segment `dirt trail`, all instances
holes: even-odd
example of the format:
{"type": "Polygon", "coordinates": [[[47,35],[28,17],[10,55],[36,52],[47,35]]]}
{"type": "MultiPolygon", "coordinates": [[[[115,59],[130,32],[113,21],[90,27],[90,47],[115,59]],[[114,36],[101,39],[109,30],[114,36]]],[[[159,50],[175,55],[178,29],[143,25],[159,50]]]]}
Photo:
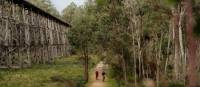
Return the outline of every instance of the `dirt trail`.
{"type": "Polygon", "coordinates": [[[104,62],[101,62],[98,64],[97,65],[93,72],[92,71],[92,75],[90,77],[90,82],[88,83],[92,83],[87,87],[106,87],[105,81],[104,83],[102,80],[103,78],[101,74],[102,70],[106,69],[105,68],[104,66],[106,66],[102,63],[104,62]],[[96,80],[95,75],[95,70],[98,70],[99,74],[99,76],[98,80],[96,80]]]}

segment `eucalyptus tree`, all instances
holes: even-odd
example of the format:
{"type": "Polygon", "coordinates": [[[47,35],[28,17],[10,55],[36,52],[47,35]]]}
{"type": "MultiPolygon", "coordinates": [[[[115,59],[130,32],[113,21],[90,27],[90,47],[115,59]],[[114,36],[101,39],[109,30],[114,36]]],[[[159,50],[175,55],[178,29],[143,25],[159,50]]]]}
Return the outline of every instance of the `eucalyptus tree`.
{"type": "Polygon", "coordinates": [[[81,54],[81,58],[83,59],[84,63],[84,67],[85,73],[84,71],[85,79],[87,82],[89,78],[89,58],[90,58],[89,54],[91,54],[95,46],[95,37],[96,37],[94,32],[96,31],[95,27],[96,23],[95,24],[96,19],[95,14],[94,14],[90,11],[94,11],[95,7],[93,8],[92,2],[88,2],[86,6],[83,7],[79,7],[72,3],[67,7],[64,9],[63,14],[63,19],[68,20],[69,18],[69,21],[72,25],[72,27],[69,32],[69,35],[68,35],[71,46],[71,51],[75,51],[76,54],[81,54]]]}
{"type": "Polygon", "coordinates": [[[53,5],[50,0],[26,0],[37,6],[45,11],[50,13],[51,14],[57,17],[60,17],[60,14],[59,13],[53,5]]]}
{"type": "Polygon", "coordinates": [[[65,8],[62,13],[63,15],[62,16],[65,20],[66,18],[66,22],[67,20],[70,24],[74,24],[73,23],[72,21],[76,20],[73,18],[79,16],[76,14],[80,14],[76,11],[79,11],[80,8],[73,2],[65,8]]]}

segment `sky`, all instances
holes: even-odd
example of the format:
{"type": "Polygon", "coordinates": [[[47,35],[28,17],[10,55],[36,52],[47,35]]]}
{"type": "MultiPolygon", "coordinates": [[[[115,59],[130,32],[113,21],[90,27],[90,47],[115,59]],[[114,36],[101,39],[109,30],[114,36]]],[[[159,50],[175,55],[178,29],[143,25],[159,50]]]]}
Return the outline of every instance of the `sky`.
{"type": "Polygon", "coordinates": [[[86,0],[51,0],[52,3],[60,13],[61,13],[63,9],[67,7],[71,2],[73,2],[79,6],[81,5],[85,5],[84,4],[86,0]]]}

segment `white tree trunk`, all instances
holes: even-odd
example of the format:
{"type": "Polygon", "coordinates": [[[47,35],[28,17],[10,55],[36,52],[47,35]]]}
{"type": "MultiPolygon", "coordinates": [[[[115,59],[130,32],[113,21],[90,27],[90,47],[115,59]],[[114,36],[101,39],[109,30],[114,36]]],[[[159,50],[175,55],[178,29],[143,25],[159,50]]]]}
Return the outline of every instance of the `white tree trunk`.
{"type": "Polygon", "coordinates": [[[168,36],[168,40],[167,53],[167,58],[165,62],[165,76],[167,74],[167,70],[168,62],[170,57],[169,52],[170,48],[169,50],[170,46],[171,38],[171,30],[172,24],[170,24],[170,26],[168,36]]]}
{"type": "Polygon", "coordinates": [[[183,42],[184,44],[183,39],[183,30],[182,32],[183,26],[182,28],[183,24],[182,26],[184,17],[185,11],[184,7],[183,9],[182,7],[181,10],[179,17],[179,26],[178,24],[179,30],[179,43],[180,47],[181,57],[180,56],[181,60],[180,63],[181,61],[180,65],[179,65],[182,71],[182,75],[184,75],[180,77],[183,77],[180,79],[184,80],[184,84],[185,82],[185,78],[186,72],[185,74],[186,66],[185,58],[185,54],[184,50],[185,52],[184,48],[183,44],[184,46],[183,42]]]}

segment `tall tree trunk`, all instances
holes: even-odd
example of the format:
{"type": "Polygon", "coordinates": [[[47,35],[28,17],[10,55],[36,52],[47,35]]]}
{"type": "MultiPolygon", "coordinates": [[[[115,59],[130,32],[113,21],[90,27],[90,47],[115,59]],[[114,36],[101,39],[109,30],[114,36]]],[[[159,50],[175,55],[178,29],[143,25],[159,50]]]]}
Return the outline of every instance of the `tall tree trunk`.
{"type": "Polygon", "coordinates": [[[180,60],[179,51],[179,37],[178,22],[179,21],[178,18],[179,17],[178,14],[177,9],[174,8],[172,12],[173,14],[173,24],[174,38],[173,36],[174,44],[174,79],[176,80],[180,79],[178,78],[179,76],[179,58],[180,60]]]}
{"type": "MultiPolygon", "coordinates": [[[[167,75],[167,66],[168,66],[168,62],[170,58],[169,52],[170,52],[171,35],[173,35],[171,33],[172,24],[170,24],[169,31],[168,32],[167,58],[165,62],[165,75],[167,75]]],[[[171,23],[171,22],[170,22],[171,23]]]]}
{"type": "Polygon", "coordinates": [[[142,51],[141,46],[142,42],[141,44],[142,35],[142,31],[143,27],[142,22],[142,17],[140,17],[142,16],[138,17],[138,21],[136,22],[138,22],[136,26],[137,26],[137,35],[138,41],[137,39],[138,47],[138,51],[139,65],[139,77],[141,78],[143,74],[142,73],[142,58],[141,60],[142,56],[142,51]]]}
{"type": "Polygon", "coordinates": [[[134,30],[134,26],[136,29],[136,24],[137,24],[134,18],[131,18],[131,19],[133,23],[130,23],[131,32],[132,38],[132,47],[133,51],[134,65],[134,87],[137,87],[137,70],[136,57],[135,43],[135,37],[134,30]]]}
{"type": "Polygon", "coordinates": [[[182,7],[180,7],[180,11],[179,14],[180,12],[179,17],[179,26],[178,24],[179,30],[179,39],[180,51],[181,57],[180,55],[181,60],[180,61],[180,65],[179,65],[181,69],[181,81],[182,79],[185,83],[185,66],[186,68],[185,59],[185,54],[184,50],[185,52],[184,48],[183,44],[184,46],[183,42],[184,44],[183,39],[183,29],[182,31],[183,27],[183,23],[185,11],[186,10],[182,7]]]}
{"type": "Polygon", "coordinates": [[[156,75],[157,85],[155,86],[159,87],[159,83],[160,75],[160,65],[162,53],[162,44],[163,40],[162,42],[163,38],[163,33],[161,33],[161,35],[159,47],[159,52],[157,62],[157,68],[156,75]]]}
{"type": "Polygon", "coordinates": [[[128,83],[127,76],[126,63],[125,58],[124,60],[123,53],[120,57],[122,65],[123,73],[124,80],[125,84],[125,87],[127,87],[128,83]]]}
{"type": "Polygon", "coordinates": [[[84,69],[85,73],[84,71],[85,77],[85,81],[88,82],[89,78],[89,71],[88,62],[89,64],[88,58],[89,60],[87,49],[88,48],[84,49],[83,55],[84,59],[84,69]]]}
{"type": "Polygon", "coordinates": [[[184,17],[184,12],[185,14],[184,9],[185,8],[181,8],[181,11],[179,17],[179,41],[181,54],[181,58],[184,58],[184,53],[186,52],[184,52],[183,39],[183,35],[182,26],[184,25],[182,25],[184,17]]]}
{"type": "Polygon", "coordinates": [[[196,53],[197,49],[197,43],[195,38],[193,34],[193,17],[192,0],[185,0],[186,12],[186,28],[187,34],[186,32],[187,38],[187,45],[188,49],[187,62],[187,76],[188,82],[187,87],[197,87],[197,77],[198,79],[197,74],[197,57],[196,53]]]}

